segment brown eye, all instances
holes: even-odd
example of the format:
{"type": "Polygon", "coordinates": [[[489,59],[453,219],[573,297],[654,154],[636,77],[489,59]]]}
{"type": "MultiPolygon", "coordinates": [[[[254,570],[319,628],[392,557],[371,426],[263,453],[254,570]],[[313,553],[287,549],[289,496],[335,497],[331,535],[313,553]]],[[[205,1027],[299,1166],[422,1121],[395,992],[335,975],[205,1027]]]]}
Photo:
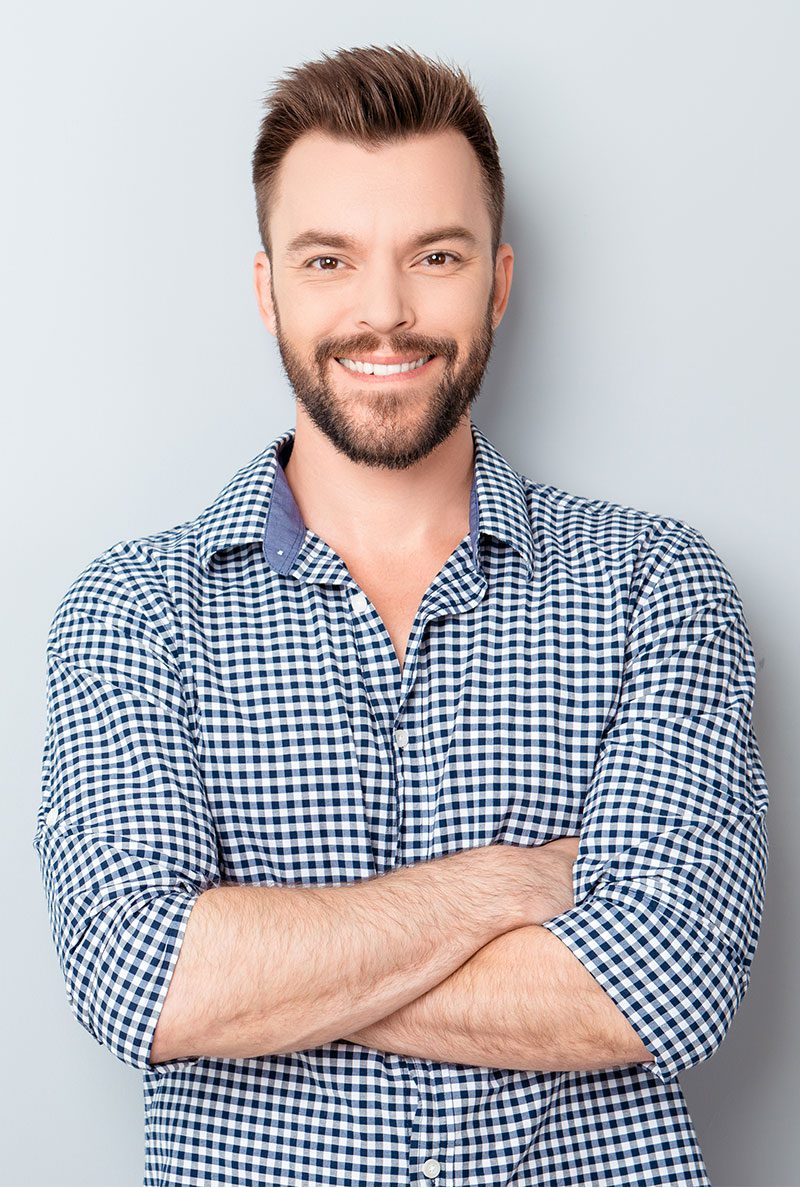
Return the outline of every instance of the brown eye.
{"type": "MultiPolygon", "coordinates": [[[[444,251],[427,254],[426,260],[439,259],[446,263],[445,257],[448,257],[455,262],[457,258],[454,253],[444,251]]],[[[440,267],[444,265],[436,264],[435,267],[440,267]]]]}
{"type": "MultiPolygon", "coordinates": [[[[309,261],[309,266],[313,266],[318,261],[323,261],[324,263],[333,262],[334,264],[338,263],[338,258],[330,256],[320,256],[309,261]]],[[[321,267],[313,270],[324,271],[334,271],[338,269],[334,268],[321,267]]]]}

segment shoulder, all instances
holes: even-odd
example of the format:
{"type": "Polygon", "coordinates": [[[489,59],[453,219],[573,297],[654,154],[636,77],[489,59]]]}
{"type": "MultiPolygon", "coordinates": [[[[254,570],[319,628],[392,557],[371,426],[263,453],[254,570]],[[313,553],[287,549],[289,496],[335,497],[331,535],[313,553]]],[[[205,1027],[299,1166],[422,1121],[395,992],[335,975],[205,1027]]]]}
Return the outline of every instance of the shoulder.
{"type": "Polygon", "coordinates": [[[527,493],[531,531],[535,547],[543,558],[554,552],[571,563],[601,567],[607,566],[628,572],[634,592],[642,593],[654,584],[671,577],[678,581],[704,581],[733,591],[733,580],[723,559],[697,526],[674,516],[612,501],[578,494],[520,475],[527,493]]]}
{"type": "Polygon", "coordinates": [[[258,550],[262,541],[277,453],[293,434],[289,429],[267,444],[228,479],[211,502],[192,518],[154,533],[115,542],[84,566],[73,580],[56,610],[56,617],[109,608],[119,614],[150,623],[155,629],[169,630],[170,624],[193,614],[208,593],[210,561],[218,552],[246,545],[258,550]]]}
{"type": "Polygon", "coordinates": [[[57,648],[76,636],[91,631],[96,635],[99,627],[111,633],[125,632],[138,637],[144,642],[151,639],[174,646],[179,616],[176,608],[181,588],[191,588],[197,568],[196,519],[147,535],[115,542],[85,564],[71,581],[53,611],[48,636],[48,647],[57,648]]]}
{"type": "Polygon", "coordinates": [[[560,489],[554,485],[535,481],[521,474],[528,498],[532,531],[546,541],[561,544],[563,548],[592,546],[614,557],[639,546],[642,541],[669,537],[676,540],[696,532],[692,525],[668,515],[656,513],[600,498],[594,498],[560,489]]]}

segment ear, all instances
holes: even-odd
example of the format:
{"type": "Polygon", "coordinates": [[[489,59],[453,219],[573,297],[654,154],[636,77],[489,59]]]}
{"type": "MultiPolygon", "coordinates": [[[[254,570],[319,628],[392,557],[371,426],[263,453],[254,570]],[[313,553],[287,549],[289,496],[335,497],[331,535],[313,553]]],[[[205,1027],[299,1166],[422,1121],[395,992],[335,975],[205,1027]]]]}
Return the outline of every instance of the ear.
{"type": "Polygon", "coordinates": [[[514,260],[514,254],[510,244],[504,243],[499,246],[496,257],[493,304],[493,329],[497,328],[504,314],[510,294],[512,280],[514,260]]]}
{"type": "Polygon", "coordinates": [[[277,328],[274,305],[271,289],[271,266],[265,251],[256,252],[254,263],[254,284],[260,315],[266,327],[273,335],[277,335],[277,328]]]}

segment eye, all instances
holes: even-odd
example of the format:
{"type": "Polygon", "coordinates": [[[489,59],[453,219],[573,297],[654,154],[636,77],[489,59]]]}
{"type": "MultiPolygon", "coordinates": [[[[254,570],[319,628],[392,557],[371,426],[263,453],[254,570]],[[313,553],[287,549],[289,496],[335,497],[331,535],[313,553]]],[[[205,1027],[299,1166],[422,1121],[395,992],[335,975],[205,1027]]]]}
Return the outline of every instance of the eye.
{"type": "MultiPolygon", "coordinates": [[[[313,258],[307,262],[305,266],[314,270],[324,272],[331,272],[338,271],[338,268],[322,266],[328,263],[335,265],[341,263],[339,258],[329,255],[321,255],[313,258]],[[321,267],[316,267],[318,262],[322,262],[321,267]]],[[[439,263],[429,266],[433,268],[440,268],[445,266],[446,262],[445,257],[454,262],[458,262],[459,258],[455,253],[444,251],[429,253],[423,260],[427,261],[439,259],[445,261],[439,265],[439,263]]]]}
{"type": "MultiPolygon", "coordinates": [[[[459,258],[457,255],[451,252],[443,251],[436,251],[427,255],[424,259],[429,260],[439,257],[450,257],[450,259],[457,262],[459,258]]],[[[434,267],[441,267],[444,265],[437,265],[434,267]]]]}
{"type": "MultiPolygon", "coordinates": [[[[335,263],[339,263],[338,258],[327,255],[319,256],[307,262],[306,268],[312,266],[318,261],[332,261],[335,263]]],[[[334,268],[315,268],[311,270],[332,272],[339,269],[334,268]]]]}

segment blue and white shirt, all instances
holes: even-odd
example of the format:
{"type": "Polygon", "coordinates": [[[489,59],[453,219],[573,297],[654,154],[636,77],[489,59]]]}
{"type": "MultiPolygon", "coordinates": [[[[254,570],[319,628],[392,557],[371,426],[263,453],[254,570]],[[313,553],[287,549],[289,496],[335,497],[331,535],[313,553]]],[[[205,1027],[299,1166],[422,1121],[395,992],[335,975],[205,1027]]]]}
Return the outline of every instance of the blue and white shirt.
{"type": "Polygon", "coordinates": [[[469,1186],[710,1184],[678,1076],[717,1050],[748,987],[760,927],[767,862],[767,788],[752,723],[756,663],[740,598],[727,568],[697,530],[675,519],[562,491],[519,474],[473,423],[474,469],[469,530],[429,586],[417,610],[402,668],[383,622],[336,552],[304,524],[283,472],[296,430],[285,431],[242,468],[198,517],[157,534],[112,545],[78,574],[55,612],[49,634],[43,792],[35,838],[57,951],[73,1013],[98,1042],[144,1075],[147,1185],[469,1186]],[[150,1065],[150,1047],[190,912],[200,893],[218,884],[343,885],[468,848],[506,842],[530,847],[579,833],[573,907],[546,922],[618,1006],[656,1060],[598,1071],[526,1071],[428,1061],[338,1040],[311,1049],[244,1059],[195,1057],[150,1065]]]}

